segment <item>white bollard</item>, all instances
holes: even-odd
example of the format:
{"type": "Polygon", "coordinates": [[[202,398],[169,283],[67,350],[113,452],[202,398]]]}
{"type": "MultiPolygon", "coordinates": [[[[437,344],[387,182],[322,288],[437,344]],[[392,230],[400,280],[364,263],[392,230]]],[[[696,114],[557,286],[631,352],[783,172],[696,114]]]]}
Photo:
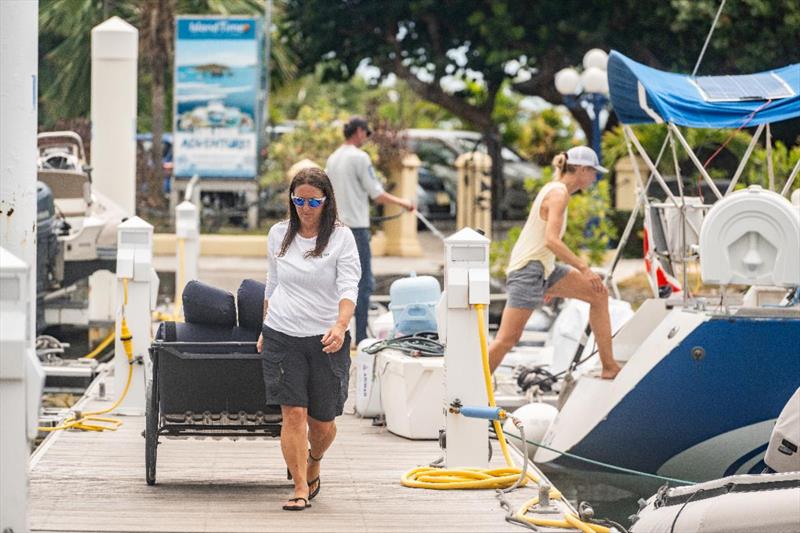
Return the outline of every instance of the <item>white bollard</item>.
{"type": "Polygon", "coordinates": [[[0,142],[0,235],[4,249],[0,249],[0,531],[27,532],[27,471],[29,448],[26,439],[26,429],[35,431],[38,421],[38,401],[41,394],[41,377],[32,377],[30,372],[42,371],[34,352],[36,281],[30,270],[36,266],[37,216],[36,170],[37,150],[38,54],[38,1],[20,0],[0,1],[0,142]],[[34,418],[33,426],[27,421],[26,413],[34,418]]]}
{"type": "Polygon", "coordinates": [[[487,424],[485,420],[468,418],[450,412],[449,408],[454,404],[464,406],[487,406],[488,400],[483,372],[477,314],[474,305],[485,304],[484,328],[488,323],[489,285],[489,240],[468,227],[445,239],[445,271],[444,278],[445,290],[438,308],[440,338],[445,344],[445,381],[446,441],[445,462],[447,468],[488,466],[488,439],[487,424]]]}
{"type": "Polygon", "coordinates": [[[92,126],[91,157],[93,186],[129,214],[134,216],[136,205],[136,138],[137,94],[138,30],[120,18],[115,16],[93,28],[91,32],[91,120],[92,126]]]}
{"type": "MultiPolygon", "coordinates": [[[[38,94],[37,79],[38,58],[38,2],[32,1],[17,0],[13,1],[0,1],[0,78],[0,240],[5,249],[31,267],[35,273],[37,237],[37,101],[38,94]]],[[[24,292],[31,308],[31,316],[35,316],[36,280],[32,275],[24,292]]],[[[35,322],[29,323],[31,340],[35,335],[35,322]]]]}
{"type": "Polygon", "coordinates": [[[189,201],[185,201],[176,206],[176,256],[177,260],[175,282],[175,320],[182,320],[182,295],[185,285],[190,281],[198,278],[198,267],[200,251],[199,234],[199,213],[197,207],[189,201]]]}
{"type": "Polygon", "coordinates": [[[0,531],[27,531],[26,511],[27,505],[27,472],[29,453],[29,442],[37,436],[38,414],[44,379],[44,372],[34,351],[30,325],[33,320],[26,295],[31,275],[29,266],[5,249],[0,247],[0,469],[2,476],[0,483],[0,531]]]}
{"type": "Polygon", "coordinates": [[[132,336],[134,364],[130,387],[124,400],[116,410],[119,414],[139,416],[144,414],[145,404],[145,365],[149,368],[149,348],[151,343],[152,329],[151,313],[155,306],[157,291],[157,277],[154,283],[155,272],[152,267],[152,248],[153,226],[138,217],[133,217],[118,226],[117,265],[116,269],[117,285],[117,310],[114,369],[115,375],[115,385],[114,392],[118,397],[123,391],[127,382],[130,364],[121,339],[123,316],[132,336]]]}

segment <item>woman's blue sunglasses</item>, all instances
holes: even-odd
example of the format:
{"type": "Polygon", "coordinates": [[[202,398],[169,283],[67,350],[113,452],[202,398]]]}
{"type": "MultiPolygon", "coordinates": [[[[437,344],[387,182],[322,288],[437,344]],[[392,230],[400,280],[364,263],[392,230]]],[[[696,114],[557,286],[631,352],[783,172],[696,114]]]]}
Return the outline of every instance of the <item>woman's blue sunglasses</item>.
{"type": "Polygon", "coordinates": [[[292,194],[291,199],[294,205],[298,207],[303,207],[307,201],[310,208],[318,208],[323,204],[327,197],[315,198],[304,198],[296,196],[292,194]]]}

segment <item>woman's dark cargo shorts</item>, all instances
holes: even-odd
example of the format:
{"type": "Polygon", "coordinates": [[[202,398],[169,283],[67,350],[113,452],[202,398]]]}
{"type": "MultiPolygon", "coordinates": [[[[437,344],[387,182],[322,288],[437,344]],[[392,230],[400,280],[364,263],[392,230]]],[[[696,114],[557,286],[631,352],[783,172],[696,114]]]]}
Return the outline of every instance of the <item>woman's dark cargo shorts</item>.
{"type": "Polygon", "coordinates": [[[330,354],[323,352],[322,335],[303,337],[294,337],[263,326],[263,337],[262,365],[266,391],[267,404],[272,405],[280,405],[306,407],[310,417],[320,421],[330,421],[342,414],[345,402],[348,394],[350,359],[350,339],[348,331],[340,351],[330,354]]]}

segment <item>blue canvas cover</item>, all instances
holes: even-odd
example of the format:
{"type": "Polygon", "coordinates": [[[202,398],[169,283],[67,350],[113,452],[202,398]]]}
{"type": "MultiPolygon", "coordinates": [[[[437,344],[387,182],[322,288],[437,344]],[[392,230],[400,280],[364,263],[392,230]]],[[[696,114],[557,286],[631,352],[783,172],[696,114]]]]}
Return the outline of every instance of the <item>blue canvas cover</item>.
{"type": "MultiPolygon", "coordinates": [[[[700,128],[737,128],[745,124],[749,126],[782,121],[800,116],[800,62],[770,72],[780,77],[794,92],[794,96],[773,100],[768,103],[765,99],[721,102],[706,101],[691,75],[664,72],[638,63],[616,51],[611,52],[608,64],[608,74],[610,97],[614,109],[623,124],[653,123],[657,121],[672,122],[680,126],[700,128]],[[644,107],[639,103],[642,96],[647,103],[644,107]],[[639,83],[644,90],[640,93],[639,83]]],[[[719,77],[718,84],[726,83],[725,77],[719,77]]]]}

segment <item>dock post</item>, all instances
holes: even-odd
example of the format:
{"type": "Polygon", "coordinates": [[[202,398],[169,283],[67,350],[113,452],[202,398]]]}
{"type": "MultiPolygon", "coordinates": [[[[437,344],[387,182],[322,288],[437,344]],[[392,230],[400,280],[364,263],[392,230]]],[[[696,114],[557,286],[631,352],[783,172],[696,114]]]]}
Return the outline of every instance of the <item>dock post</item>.
{"type": "Polygon", "coordinates": [[[470,228],[465,228],[445,240],[445,290],[437,310],[440,340],[445,343],[445,388],[446,438],[445,461],[447,468],[471,467],[484,468],[488,466],[488,452],[489,440],[486,420],[465,417],[450,408],[458,406],[488,406],[488,398],[482,368],[480,338],[475,304],[484,304],[484,329],[488,323],[489,285],[489,239],[470,228]]]}
{"type": "Polygon", "coordinates": [[[30,266],[0,246],[0,469],[2,476],[0,483],[0,531],[27,532],[27,473],[30,450],[29,445],[37,436],[39,406],[44,382],[44,372],[36,355],[30,326],[36,319],[31,315],[27,291],[31,276],[30,266]]]}
{"type": "Polygon", "coordinates": [[[96,26],[91,31],[91,158],[93,186],[130,215],[136,215],[136,141],[138,30],[120,18],[115,16],[96,26]]]}
{"type": "Polygon", "coordinates": [[[0,1],[0,64],[2,68],[0,79],[0,221],[1,242],[0,257],[0,531],[27,532],[27,490],[29,447],[26,438],[35,438],[43,374],[34,350],[35,330],[36,281],[35,276],[37,231],[37,189],[36,184],[38,76],[38,0],[0,1]]]}
{"type": "Polygon", "coordinates": [[[466,152],[458,157],[454,163],[458,171],[457,205],[456,209],[458,229],[469,227],[482,230],[485,235],[491,235],[491,157],[481,152],[466,152]]]}
{"type": "MultiPolygon", "coordinates": [[[[419,257],[424,254],[418,240],[417,229],[417,220],[415,216],[400,215],[401,217],[384,222],[384,227],[386,238],[386,255],[392,256],[419,257]]],[[[395,185],[394,194],[401,197],[416,199],[418,183],[418,169],[421,164],[420,160],[416,154],[410,153],[403,155],[398,163],[392,170],[392,181],[395,185]]],[[[387,205],[384,210],[387,216],[403,212],[405,208],[395,205],[387,205]]]]}
{"type": "Polygon", "coordinates": [[[176,256],[177,260],[175,282],[175,320],[182,320],[182,295],[185,285],[190,281],[198,278],[198,265],[200,252],[199,237],[199,213],[197,208],[191,201],[183,201],[176,208],[176,256]]]}
{"type": "Polygon", "coordinates": [[[127,395],[116,411],[118,414],[139,416],[144,414],[145,404],[145,370],[150,363],[148,350],[151,344],[152,330],[151,312],[155,307],[158,289],[158,278],[152,266],[152,252],[153,226],[138,217],[133,217],[118,226],[118,237],[116,275],[117,279],[116,302],[116,329],[114,371],[114,394],[118,397],[124,389],[126,384],[130,365],[121,340],[121,327],[123,316],[132,336],[133,356],[134,360],[132,380],[127,395]]]}

